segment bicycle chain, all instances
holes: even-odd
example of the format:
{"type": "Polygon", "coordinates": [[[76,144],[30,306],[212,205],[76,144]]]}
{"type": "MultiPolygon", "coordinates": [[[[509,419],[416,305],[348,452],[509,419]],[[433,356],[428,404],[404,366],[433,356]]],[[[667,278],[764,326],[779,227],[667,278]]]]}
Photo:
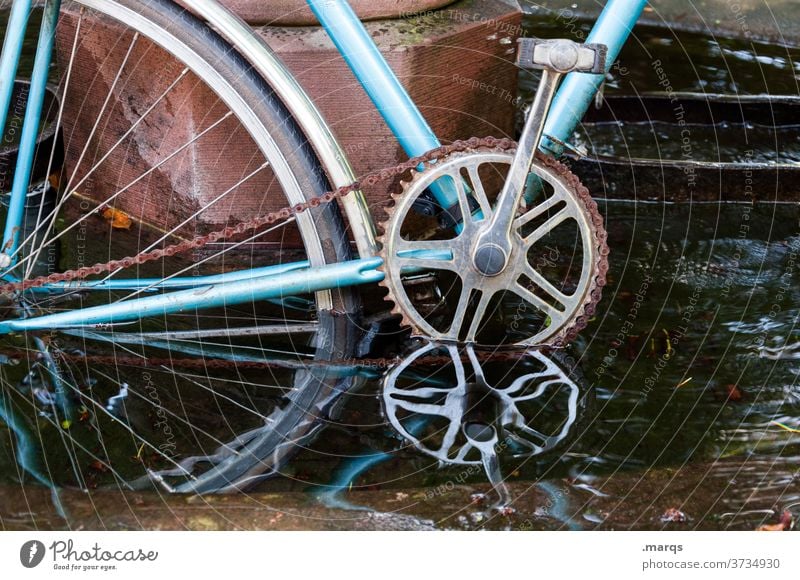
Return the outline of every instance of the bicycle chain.
{"type": "Polygon", "coordinates": [[[496,147],[507,150],[516,148],[516,143],[512,139],[490,137],[455,141],[451,144],[442,146],[410,159],[393,167],[375,171],[350,184],[325,193],[293,206],[289,206],[216,231],[158,249],[119,259],[18,282],[4,284],[0,286],[0,294],[7,295],[51,284],[81,280],[93,275],[109,273],[199,249],[209,244],[224,240],[283,221],[306,211],[336,200],[365,187],[370,187],[398,176],[424,163],[435,161],[453,153],[465,151],[483,146],[496,147]]]}

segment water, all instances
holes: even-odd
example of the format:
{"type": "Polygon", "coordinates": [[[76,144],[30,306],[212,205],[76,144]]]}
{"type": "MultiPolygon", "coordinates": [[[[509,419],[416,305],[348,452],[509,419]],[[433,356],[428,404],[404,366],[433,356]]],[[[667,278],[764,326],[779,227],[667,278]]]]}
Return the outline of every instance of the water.
{"type": "MultiPolygon", "coordinates": [[[[798,95],[800,74],[800,50],[757,42],[745,44],[740,40],[708,37],[697,33],[676,32],[641,26],[622,50],[618,62],[607,76],[603,93],[607,95],[638,95],[646,99],[648,93],[692,93],[748,96],[755,95],[798,95]]],[[[720,120],[714,125],[689,124],[689,139],[694,160],[741,162],[800,162],[800,141],[797,122],[782,121],[780,126],[745,123],[735,117],[720,120]]],[[[574,134],[573,143],[590,154],[655,159],[680,159],[686,135],[673,117],[669,122],[649,119],[646,110],[641,112],[641,122],[584,124],[574,134]]],[[[526,29],[529,34],[546,38],[572,38],[578,42],[589,34],[591,23],[555,18],[528,18],[526,29]]],[[[535,91],[538,74],[523,75],[523,91],[535,91]]]]}
{"type": "MultiPolygon", "coordinates": [[[[68,527],[226,529],[230,528],[535,529],[651,528],[675,527],[752,529],[786,509],[798,514],[800,437],[785,427],[800,428],[800,335],[798,331],[800,212],[796,204],[662,204],[601,202],[612,250],[608,287],[592,323],[565,355],[482,365],[487,383],[500,389],[551,364],[562,372],[555,387],[534,396],[543,379],[531,380],[513,408],[482,387],[447,400],[457,379],[454,363],[407,367],[394,384],[405,391],[405,405],[430,405],[408,416],[390,404],[382,370],[363,366],[338,370],[334,388],[290,391],[297,377],[289,370],[171,372],[123,366],[73,365],[77,386],[148,437],[161,454],[132,438],[123,425],[90,413],[69,428],[73,454],[64,452],[64,433],[53,421],[48,391],[21,365],[0,364],[4,384],[16,386],[3,401],[4,429],[0,432],[0,521],[5,528],[68,527]],[[502,435],[491,449],[478,445],[456,465],[457,451],[470,443],[461,430],[443,452],[437,421],[459,421],[466,401],[477,398],[492,409],[517,409],[544,435],[535,454],[502,435]],[[165,486],[179,482],[164,454],[185,468],[227,466],[251,455],[248,493],[224,497],[169,495],[144,482],[145,468],[158,473],[165,486]],[[660,518],[669,508],[681,509],[690,519],[687,524],[664,524],[660,518]],[[50,482],[63,489],[54,503],[50,482]],[[108,458],[114,472],[93,457],[108,458]],[[33,435],[18,440],[26,425],[33,435]],[[88,499],[77,487],[95,490],[88,499]],[[497,487],[487,484],[487,469],[497,487]]],[[[756,45],[757,58],[732,41],[715,44],[699,36],[643,30],[621,62],[630,71],[625,79],[609,83],[609,92],[658,89],[648,67],[633,65],[655,57],[671,63],[676,90],[797,92],[791,50],[756,45]]],[[[407,342],[390,323],[374,328],[380,339],[363,343],[365,355],[402,353],[409,357],[426,345],[407,342]]],[[[468,433],[477,443],[499,434],[478,428],[468,433]]],[[[82,340],[59,337],[62,348],[83,347],[82,340]]],[[[527,23],[533,30],[553,30],[553,23],[527,23]]],[[[104,352],[123,355],[130,346],[114,345],[104,352]]],[[[466,382],[477,384],[474,366],[466,382]]],[[[467,424],[482,426],[480,418],[471,417],[467,424]]]]}

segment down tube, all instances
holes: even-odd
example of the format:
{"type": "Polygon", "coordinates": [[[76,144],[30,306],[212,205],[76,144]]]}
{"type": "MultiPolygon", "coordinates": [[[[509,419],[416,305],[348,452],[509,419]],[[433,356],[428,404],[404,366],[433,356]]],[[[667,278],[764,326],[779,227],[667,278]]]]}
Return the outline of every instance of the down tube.
{"type": "Polygon", "coordinates": [[[2,251],[0,258],[5,266],[10,265],[16,258],[23,222],[26,199],[30,181],[47,82],[50,68],[61,0],[49,0],[45,5],[34,62],[19,148],[3,236],[2,251]]]}
{"type": "MultiPolygon", "coordinates": [[[[598,74],[570,73],[560,87],[551,106],[540,147],[546,152],[559,156],[594,98],[606,75],[598,74]]],[[[605,44],[608,48],[607,59],[607,69],[614,63],[646,5],[647,0],[609,0],[585,42],[605,44]]]]}

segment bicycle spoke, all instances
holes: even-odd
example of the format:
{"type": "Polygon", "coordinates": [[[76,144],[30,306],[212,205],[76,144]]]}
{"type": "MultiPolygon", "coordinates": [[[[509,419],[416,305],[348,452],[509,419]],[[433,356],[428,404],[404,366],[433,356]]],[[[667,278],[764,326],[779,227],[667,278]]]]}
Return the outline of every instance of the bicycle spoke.
{"type": "MultiPolygon", "coordinates": [[[[412,255],[407,255],[403,256],[398,256],[395,261],[400,268],[406,268],[418,270],[430,269],[439,270],[448,270],[458,273],[459,270],[456,263],[450,258],[442,257],[416,257],[412,255]]],[[[428,254],[423,255],[428,256],[428,254]]]]}
{"type": "Polygon", "coordinates": [[[547,314],[552,320],[553,324],[561,324],[563,317],[563,313],[552,306],[537,296],[523,285],[521,283],[517,282],[510,290],[518,295],[527,302],[531,304],[547,314]]]}
{"type": "Polygon", "coordinates": [[[563,195],[555,193],[552,196],[529,209],[525,213],[514,220],[513,227],[514,229],[518,230],[522,228],[533,220],[537,218],[557,205],[563,200],[563,195]]]}
{"type": "MultiPolygon", "coordinates": [[[[214,436],[206,430],[200,428],[195,424],[176,413],[163,406],[159,406],[155,401],[150,400],[144,395],[129,387],[128,392],[134,395],[149,405],[164,412],[172,419],[187,426],[190,430],[198,432],[220,446],[225,447],[234,452],[233,448],[227,447],[227,444],[214,436]]],[[[120,422],[128,430],[143,442],[146,442],[151,449],[157,449],[156,446],[148,442],[125,423],[116,417],[107,409],[92,399],[87,397],[93,404],[103,411],[104,414],[120,422]]],[[[121,387],[121,383],[108,374],[104,373],[96,368],[91,369],[96,374],[121,387]]],[[[169,458],[169,456],[161,451],[156,451],[165,458],[169,458]]],[[[177,466],[177,462],[170,458],[171,462],[177,466]]],[[[161,367],[171,372],[167,367],[161,367]]],[[[137,353],[131,352],[134,356],[137,353]]]]}
{"type": "Polygon", "coordinates": [[[563,308],[569,307],[573,301],[571,296],[565,294],[559,290],[529,264],[523,270],[525,276],[533,283],[544,291],[563,308]]]}
{"type": "MultiPolygon", "coordinates": [[[[207,313],[189,310],[147,320],[109,325],[105,334],[83,324],[78,310],[91,307],[95,312],[146,292],[162,293],[170,280],[195,274],[233,280],[248,276],[246,253],[253,249],[252,263],[264,267],[294,262],[324,265],[346,258],[347,233],[335,205],[226,237],[193,254],[147,260],[135,257],[177,243],[185,243],[213,228],[249,218],[263,204],[267,211],[296,206],[327,191],[322,163],[277,97],[262,90],[256,72],[206,24],[167,0],[143,3],[132,0],[64,2],[57,37],[58,100],[46,120],[64,139],[64,166],[58,171],[59,149],[47,147],[47,172],[61,175],[59,186],[29,197],[22,238],[11,272],[22,283],[38,277],[47,260],[54,275],[43,290],[40,282],[19,285],[18,304],[24,317],[73,312],[77,327],[52,335],[49,347],[64,354],[58,361],[58,377],[29,341],[40,338],[37,332],[6,338],[12,350],[25,342],[34,395],[25,414],[40,412],[59,431],[44,438],[42,452],[51,459],[54,477],[66,467],[66,481],[85,489],[99,483],[100,474],[131,489],[138,465],[129,466],[132,445],[150,480],[166,484],[172,476],[188,477],[210,487],[218,469],[269,466],[272,455],[261,449],[279,434],[270,432],[281,415],[268,410],[284,397],[305,401],[309,387],[327,390],[342,386],[349,367],[336,361],[332,373],[324,374],[315,363],[334,357],[348,358],[354,347],[343,325],[330,323],[321,310],[348,311],[356,303],[350,289],[315,293],[296,299],[220,307],[207,313]],[[164,402],[150,396],[141,379],[127,384],[147,356],[161,351],[163,358],[152,375],[161,379],[164,402]],[[87,285],[69,283],[87,272],[86,265],[132,256],[138,264],[86,277],[89,282],[120,281],[90,293],[87,285]],[[145,417],[162,412],[176,430],[181,456],[165,451],[145,417]],[[80,405],[80,421],[71,430],[58,424],[68,405],[55,397],[67,392],[69,405],[80,405]],[[259,362],[268,362],[269,372],[257,372],[259,362]],[[125,284],[125,270],[139,283],[125,284]],[[82,341],[94,354],[76,348],[82,341]]],[[[308,435],[295,429],[272,451],[281,456],[294,440],[302,444],[308,435]]],[[[171,489],[182,491],[196,484],[188,481],[171,489]]],[[[251,480],[242,472],[236,484],[251,480]]],[[[356,241],[363,247],[368,232],[356,241]]]]}
{"type": "MultiPolygon", "coordinates": [[[[158,284],[162,284],[166,281],[170,280],[200,266],[205,263],[221,256],[253,240],[271,233],[281,228],[285,227],[290,223],[294,222],[296,218],[291,218],[285,221],[257,234],[223,249],[218,252],[191,264],[160,280],[158,284]]],[[[116,303],[130,299],[156,287],[155,284],[150,286],[137,290],[113,302],[116,303]]]]}
{"type": "MultiPolygon", "coordinates": [[[[125,481],[110,463],[97,455],[83,445],[73,437],[69,437],[69,445],[74,448],[76,447],[90,458],[111,471],[114,475],[119,477],[120,480],[125,481]]],[[[22,399],[29,403],[33,411],[37,413],[37,416],[42,418],[50,424],[59,434],[66,449],[68,449],[63,428],[53,418],[46,414],[39,412],[39,408],[34,401],[22,396],[22,399]]],[[[0,366],[1,380],[0,388],[4,389],[8,388],[13,390],[13,386],[7,380],[4,372],[0,366]]],[[[44,442],[41,437],[41,431],[37,430],[39,436],[39,443],[44,449],[44,442]]],[[[82,474],[75,475],[79,481],[82,479],[82,474]]],[[[69,385],[73,390],[77,390],[77,386],[69,385]]],[[[48,469],[48,474],[52,471],[48,469]]]]}
{"type": "MultiPolygon", "coordinates": [[[[23,244],[43,232],[45,239],[54,226],[59,212],[63,207],[92,175],[133,132],[168,95],[190,70],[186,67],[166,90],[157,99],[109,149],[103,157],[95,163],[72,189],[72,193],[62,195],[58,202],[46,218],[47,224],[42,231],[41,216],[41,207],[37,224],[33,231],[28,235],[23,244]]],[[[25,277],[30,276],[31,271],[42,250],[46,247],[47,243],[42,243],[36,250],[26,272],[25,277]]],[[[60,107],[58,128],[66,99],[62,99],[60,107]]],[[[49,167],[47,175],[51,173],[49,167]]],[[[70,59],[70,68],[73,63],[70,59]]]]}
{"type": "Polygon", "coordinates": [[[255,336],[278,334],[302,334],[315,332],[319,329],[317,323],[287,323],[283,325],[264,325],[241,328],[234,327],[204,330],[204,329],[171,332],[167,331],[150,333],[146,332],[139,335],[143,338],[156,338],[166,340],[184,340],[217,337],[232,337],[255,336]]]}
{"type": "Polygon", "coordinates": [[[79,156],[74,169],[65,186],[65,190],[69,191],[79,168],[91,144],[102,119],[114,94],[118,83],[139,38],[139,33],[135,32],[122,62],[111,84],[108,92],[95,121],[84,146],[79,156]]]}
{"type": "Polygon", "coordinates": [[[473,318],[468,331],[466,341],[469,342],[474,342],[480,330],[480,325],[484,318],[490,302],[493,297],[493,294],[489,292],[482,292],[479,302],[474,312],[473,318]]]}
{"type": "MultiPolygon", "coordinates": [[[[492,207],[489,201],[478,170],[479,166],[473,165],[468,166],[468,172],[473,188],[473,194],[478,202],[482,215],[482,220],[491,219],[493,212],[492,207]]],[[[474,215],[472,219],[474,220],[474,215]]]]}
{"type": "Polygon", "coordinates": [[[449,334],[459,334],[463,326],[463,322],[470,304],[470,298],[472,294],[473,288],[469,285],[465,279],[462,279],[462,286],[457,308],[450,326],[449,334]]]}
{"type": "Polygon", "coordinates": [[[568,219],[573,217],[572,213],[568,206],[567,206],[559,210],[559,211],[533,230],[533,231],[523,238],[524,243],[523,247],[527,251],[539,240],[554,229],[563,222],[568,219]]]}

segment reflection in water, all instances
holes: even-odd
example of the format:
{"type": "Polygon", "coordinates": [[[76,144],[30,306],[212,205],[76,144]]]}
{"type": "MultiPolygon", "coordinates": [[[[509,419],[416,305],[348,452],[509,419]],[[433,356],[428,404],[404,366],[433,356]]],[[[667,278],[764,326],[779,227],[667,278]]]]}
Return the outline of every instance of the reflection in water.
{"type": "Polygon", "coordinates": [[[38,483],[51,489],[53,505],[59,517],[66,520],[67,516],[59,495],[59,491],[47,475],[41,464],[41,454],[39,450],[38,439],[28,424],[26,418],[14,405],[10,397],[4,389],[0,388],[0,421],[6,425],[13,434],[16,440],[15,453],[17,465],[22,472],[31,476],[38,483]]]}
{"type": "Polygon", "coordinates": [[[260,417],[260,426],[236,434],[234,438],[219,445],[211,454],[191,455],[173,463],[171,468],[159,470],[148,469],[147,475],[133,483],[135,488],[154,481],[169,491],[179,493],[224,493],[244,490],[267,478],[281,474],[287,462],[317,436],[338,400],[352,387],[360,369],[358,365],[343,365],[338,362],[329,366],[320,363],[344,359],[344,353],[353,353],[358,330],[347,318],[323,315],[318,323],[321,329],[314,337],[314,356],[291,375],[291,389],[268,413],[260,417]],[[336,344],[331,336],[348,337],[350,344],[336,344]]]}
{"type": "MultiPolygon", "coordinates": [[[[612,248],[608,291],[594,322],[569,351],[579,358],[592,387],[584,387],[571,363],[551,358],[568,377],[535,397],[536,385],[524,385],[530,401],[508,396],[514,378],[541,373],[548,366],[532,352],[530,361],[479,361],[481,381],[468,354],[443,347],[432,353],[450,359],[437,365],[411,364],[393,369],[394,385],[383,391],[376,368],[354,362],[318,368],[307,363],[356,356],[385,356],[400,349],[395,342],[372,349],[354,330],[341,348],[256,337],[232,345],[222,340],[194,340],[189,329],[254,320],[254,311],[243,308],[172,320],[168,329],[77,332],[75,337],[47,336],[52,354],[70,353],[73,359],[58,359],[59,375],[54,376],[51,361],[31,355],[19,363],[0,352],[0,504],[0,524],[22,520],[12,498],[33,496],[32,489],[153,487],[153,479],[173,491],[193,493],[232,491],[310,491],[332,506],[354,508],[359,503],[385,510],[401,507],[355,497],[362,491],[426,495],[426,516],[443,521],[465,505],[435,490],[453,482],[479,485],[487,468],[501,495],[507,485],[520,506],[520,491],[535,486],[540,492],[533,510],[517,512],[537,526],[546,518],[564,523],[606,521],[608,526],[652,528],[667,507],[686,508],[698,526],[754,529],[766,515],[788,510],[799,513],[800,391],[798,228],[800,217],[796,204],[660,204],[601,202],[612,248]],[[74,361],[83,352],[123,357],[164,356],[228,361],[231,369],[163,365],[145,369],[126,364],[85,364],[74,361]],[[577,417],[593,415],[586,430],[572,425],[561,441],[556,440],[571,418],[571,382],[578,386],[577,417]],[[514,416],[544,437],[526,438],[515,429],[514,416]],[[449,423],[458,425],[452,450],[441,451],[449,423]],[[448,468],[464,447],[470,449],[468,466],[448,468]],[[397,443],[391,409],[409,446],[397,443]],[[270,362],[281,368],[249,369],[248,364],[270,362]],[[76,415],[70,427],[63,427],[67,413],[76,415]],[[455,369],[460,364],[465,377],[460,383],[455,369]]],[[[797,49],[641,28],[605,85],[608,94],[638,94],[661,89],[651,66],[636,66],[657,59],[669,65],[674,90],[734,94],[796,94],[797,49]]],[[[627,125],[625,134],[605,137],[600,145],[641,155],[644,145],[668,145],[651,124],[627,125]]],[[[692,127],[697,148],[707,142],[721,153],[742,154],[738,140],[719,142],[718,132],[692,127]]],[[[589,28],[564,30],[565,22],[527,20],[533,36],[558,37],[589,28]]],[[[754,152],[763,156],[796,151],[798,140],[787,131],[782,142],[754,152]]],[[[19,337],[9,337],[7,346],[28,351],[46,351],[19,337]]],[[[53,512],[48,490],[44,505],[25,504],[30,511],[53,512]]],[[[748,136],[757,137],[762,129],[748,126],[748,136]]],[[[534,81],[525,74],[523,86],[532,89],[534,81]]],[[[280,303],[281,310],[304,305],[280,303]]]]}
{"type": "Polygon", "coordinates": [[[516,459],[533,457],[556,450],[568,440],[587,405],[590,389],[581,389],[575,369],[566,365],[566,358],[535,351],[494,353],[473,348],[429,343],[416,350],[384,376],[382,397],[386,414],[393,427],[418,450],[437,459],[441,465],[481,465],[497,495],[494,507],[504,511],[510,510],[512,501],[500,468],[500,455],[506,455],[516,459]]]}
{"type": "MultiPolygon", "coordinates": [[[[176,494],[208,494],[250,490],[270,480],[287,480],[304,468],[320,434],[326,429],[341,430],[344,423],[336,423],[350,405],[356,408],[373,399],[377,414],[384,413],[382,440],[390,446],[373,446],[365,453],[338,448],[332,469],[320,464],[314,495],[325,505],[342,509],[364,509],[343,496],[360,478],[375,473],[390,460],[407,455],[408,446],[395,444],[398,439],[411,442],[416,453],[434,457],[440,465],[468,465],[484,471],[496,494],[492,507],[511,514],[513,501],[500,465],[558,451],[569,439],[587,407],[589,390],[582,386],[573,363],[564,354],[550,355],[535,350],[493,353],[430,343],[420,345],[384,374],[380,385],[371,360],[353,359],[349,365],[322,347],[303,369],[287,358],[288,369],[272,369],[289,387],[263,407],[251,398],[256,424],[220,405],[246,382],[238,379],[228,390],[224,371],[207,372],[210,400],[216,401],[220,417],[210,417],[216,410],[202,403],[202,388],[175,399],[164,379],[170,376],[178,389],[182,380],[200,387],[199,376],[175,367],[160,375],[154,370],[129,372],[121,365],[116,378],[99,365],[93,368],[91,378],[70,367],[68,385],[78,384],[84,404],[79,411],[90,418],[58,433],[72,444],[57,446],[53,437],[36,437],[10,403],[24,391],[50,393],[52,386],[31,384],[31,377],[52,378],[47,372],[28,373],[17,388],[5,388],[1,419],[11,427],[19,446],[15,457],[22,468],[48,487],[152,489],[154,485],[176,494]],[[77,471],[73,478],[55,468],[52,459],[63,455],[57,449],[69,449],[64,465],[71,463],[77,471]],[[59,475],[57,482],[36,467],[45,463],[50,473],[59,475]],[[90,414],[87,407],[90,395],[94,404],[90,414]],[[213,429],[222,420],[226,429],[213,429]],[[394,439],[385,429],[395,429],[394,439]]],[[[362,332],[344,318],[331,318],[330,324],[348,324],[352,346],[338,345],[356,353],[368,353],[376,333],[362,332]]],[[[54,397],[39,406],[39,416],[57,420],[54,397]]],[[[553,502],[550,516],[557,518],[566,511],[553,502]]],[[[242,363],[242,354],[231,345],[232,361],[242,363]]],[[[360,428],[352,425],[345,429],[351,439],[360,428]]],[[[254,380],[242,369],[238,378],[254,380]]],[[[262,372],[259,389],[269,382],[262,372]]],[[[546,482],[539,489],[549,495],[546,482]]],[[[280,366],[282,358],[269,359],[280,366]]]]}

